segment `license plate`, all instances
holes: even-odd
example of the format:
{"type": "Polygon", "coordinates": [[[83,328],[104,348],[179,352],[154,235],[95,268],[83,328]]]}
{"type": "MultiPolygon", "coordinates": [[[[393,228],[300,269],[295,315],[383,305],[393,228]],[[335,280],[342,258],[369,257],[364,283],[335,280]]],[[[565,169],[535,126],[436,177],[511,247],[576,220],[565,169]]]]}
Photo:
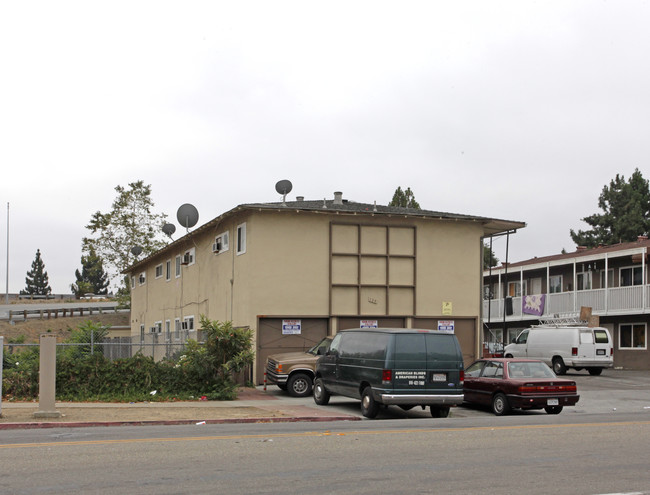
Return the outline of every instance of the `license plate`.
{"type": "Polygon", "coordinates": [[[559,405],[559,399],[548,399],[547,401],[547,405],[550,406],[555,406],[559,405]]]}
{"type": "Polygon", "coordinates": [[[606,353],[607,352],[603,349],[597,349],[596,353],[598,354],[596,355],[605,355],[606,353]]]}
{"type": "Polygon", "coordinates": [[[447,375],[444,373],[434,373],[432,377],[432,381],[435,382],[446,382],[447,380],[447,375]]]}

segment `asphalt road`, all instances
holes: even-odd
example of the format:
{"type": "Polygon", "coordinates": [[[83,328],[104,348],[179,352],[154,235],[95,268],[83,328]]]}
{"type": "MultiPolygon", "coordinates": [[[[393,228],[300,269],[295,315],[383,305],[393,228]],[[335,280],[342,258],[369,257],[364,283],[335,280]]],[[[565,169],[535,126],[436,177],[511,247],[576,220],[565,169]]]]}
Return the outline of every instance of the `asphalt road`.
{"type": "MultiPolygon", "coordinates": [[[[650,493],[650,475],[647,470],[650,433],[650,373],[605,372],[601,377],[575,374],[582,396],[579,408],[567,408],[558,416],[530,411],[500,418],[480,409],[462,408],[461,416],[438,420],[429,416],[400,418],[390,414],[386,419],[323,423],[248,424],[30,430],[5,430],[0,438],[0,493],[23,494],[96,493],[188,494],[201,493],[307,493],[314,494],[337,493],[463,493],[570,493],[575,494],[650,493]]],[[[358,410],[358,402],[342,401],[333,407],[358,410]]]]}

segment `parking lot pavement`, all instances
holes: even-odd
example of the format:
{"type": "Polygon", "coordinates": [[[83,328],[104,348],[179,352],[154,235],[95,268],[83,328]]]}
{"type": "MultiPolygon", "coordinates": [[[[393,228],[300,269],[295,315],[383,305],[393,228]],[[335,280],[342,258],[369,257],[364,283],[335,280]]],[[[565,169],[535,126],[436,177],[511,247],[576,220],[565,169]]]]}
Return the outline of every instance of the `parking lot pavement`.
{"type": "MultiPolygon", "coordinates": [[[[647,412],[650,419],[650,371],[616,370],[606,370],[599,376],[591,376],[585,371],[578,372],[571,370],[562,377],[576,380],[580,401],[574,406],[565,408],[562,414],[604,414],[613,415],[626,412],[647,412]]],[[[360,401],[332,395],[328,406],[317,406],[311,397],[299,398],[291,397],[274,386],[269,386],[266,393],[282,401],[292,402],[310,408],[327,408],[328,412],[361,417],[360,401]]],[[[378,419],[392,419],[426,417],[431,417],[428,409],[422,410],[419,406],[406,412],[395,406],[380,409],[378,419]]],[[[451,417],[461,418],[492,415],[491,410],[467,405],[452,408],[451,417]]],[[[543,411],[531,411],[530,414],[547,414],[543,411]]]]}

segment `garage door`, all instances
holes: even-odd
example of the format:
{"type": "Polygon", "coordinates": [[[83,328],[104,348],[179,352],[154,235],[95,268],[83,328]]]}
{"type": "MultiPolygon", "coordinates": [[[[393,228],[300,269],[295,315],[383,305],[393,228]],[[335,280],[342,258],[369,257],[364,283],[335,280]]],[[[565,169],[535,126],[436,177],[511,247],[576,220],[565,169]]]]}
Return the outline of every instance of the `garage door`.
{"type": "Polygon", "coordinates": [[[377,323],[377,327],[384,328],[405,328],[405,323],[404,318],[392,318],[388,317],[380,318],[382,317],[376,318],[368,317],[367,319],[362,317],[358,317],[354,318],[338,318],[338,329],[340,330],[357,328],[361,328],[361,321],[371,324],[377,323]]]}
{"type": "Polygon", "coordinates": [[[290,318],[260,318],[258,323],[257,346],[256,376],[257,384],[263,383],[265,365],[267,357],[272,354],[289,352],[306,351],[318,343],[328,335],[329,320],[325,318],[291,318],[296,323],[291,331],[301,333],[283,334],[283,322],[290,318]]]}

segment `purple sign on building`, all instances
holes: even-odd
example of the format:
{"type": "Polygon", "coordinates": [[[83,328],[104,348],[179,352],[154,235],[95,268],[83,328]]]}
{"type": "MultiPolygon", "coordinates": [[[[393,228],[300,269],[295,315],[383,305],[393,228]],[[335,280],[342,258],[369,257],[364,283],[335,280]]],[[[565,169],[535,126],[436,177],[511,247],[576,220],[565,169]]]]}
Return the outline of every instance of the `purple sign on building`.
{"type": "Polygon", "coordinates": [[[522,313],[540,316],[544,313],[545,299],[546,295],[542,294],[540,295],[530,295],[522,297],[522,313]]]}

